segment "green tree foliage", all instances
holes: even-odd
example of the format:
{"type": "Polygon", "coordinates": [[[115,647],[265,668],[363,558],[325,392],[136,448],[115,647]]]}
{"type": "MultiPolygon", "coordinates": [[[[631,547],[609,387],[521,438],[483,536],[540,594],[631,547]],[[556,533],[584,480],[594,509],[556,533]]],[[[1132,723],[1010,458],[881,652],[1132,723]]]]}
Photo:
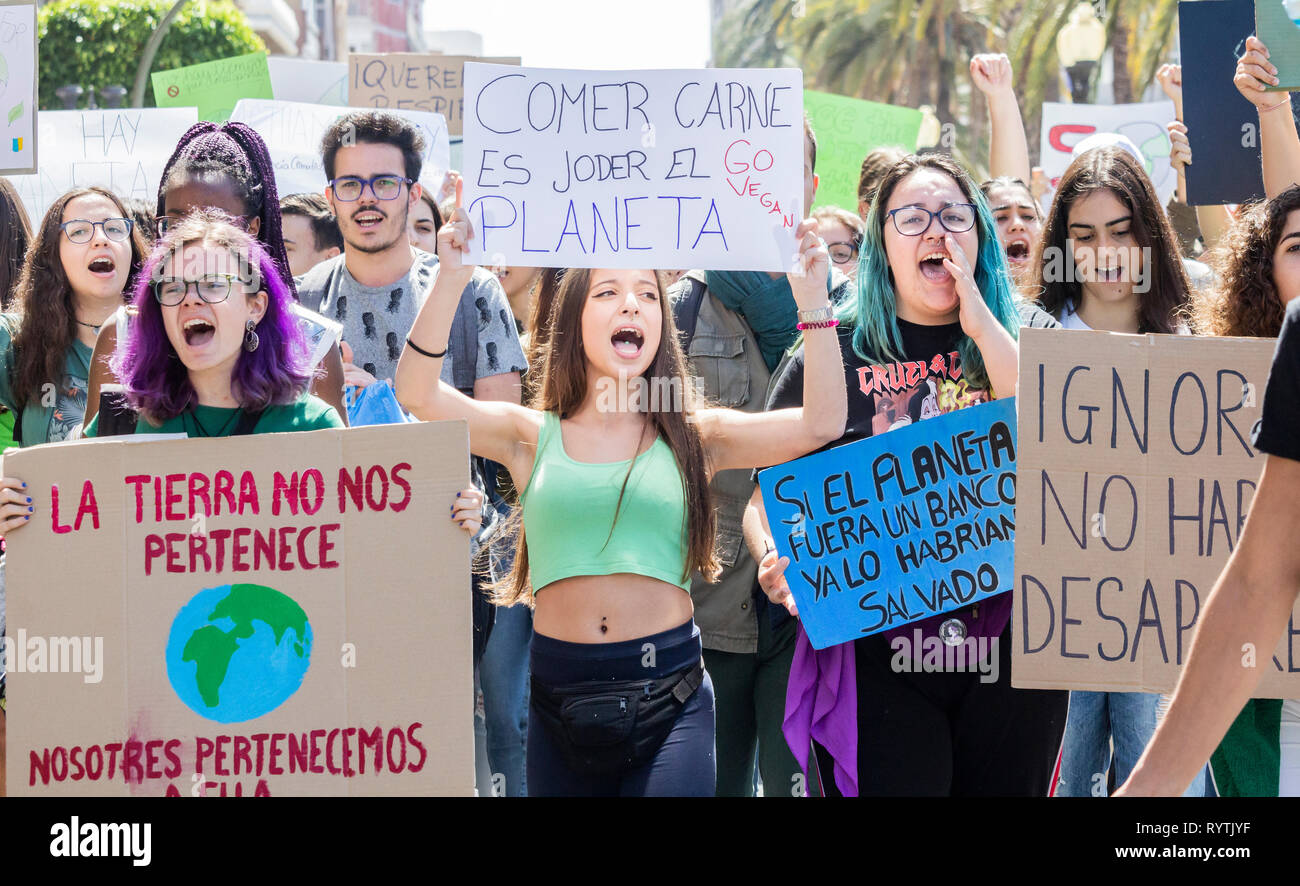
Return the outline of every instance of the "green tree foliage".
{"type": "MultiPolygon", "coordinates": [[[[170,0],[58,0],[41,8],[38,13],[39,95],[41,108],[56,109],[63,107],[54,93],[57,88],[71,83],[98,90],[114,84],[131,89],[141,53],[152,32],[172,5],[170,0]]],[[[152,63],[153,72],[267,50],[264,43],[249,25],[243,13],[232,2],[194,0],[173,21],[152,63]]],[[[151,84],[146,88],[144,105],[152,108],[155,104],[151,84]]]]}

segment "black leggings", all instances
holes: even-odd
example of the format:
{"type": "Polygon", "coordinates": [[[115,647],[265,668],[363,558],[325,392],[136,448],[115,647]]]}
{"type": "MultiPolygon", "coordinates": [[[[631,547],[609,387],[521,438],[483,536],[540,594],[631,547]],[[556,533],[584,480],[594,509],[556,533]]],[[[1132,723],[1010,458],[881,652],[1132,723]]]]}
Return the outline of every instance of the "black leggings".
{"type": "MultiPolygon", "coordinates": [[[[1011,641],[1008,627],[998,640],[998,680],[985,683],[978,672],[896,673],[890,666],[895,654],[885,637],[875,636],[855,641],[858,712],[858,775],[860,796],[1047,796],[1064,729],[1069,692],[1011,688],[1011,641]]],[[[837,796],[831,759],[824,748],[814,744],[826,796],[837,796]]]]}
{"type": "MultiPolygon", "coordinates": [[[[557,739],[534,710],[536,700],[530,702],[527,743],[527,780],[529,796],[713,796],[715,788],[714,723],[714,700],[712,683],[706,672],[702,684],[687,701],[669,735],[651,761],[641,767],[606,776],[595,776],[571,770],[556,743],[557,739]]],[[[530,662],[532,677],[544,686],[553,687],[598,680],[616,681],[658,679],[690,667],[701,658],[700,634],[692,620],[675,629],[634,640],[605,644],[572,644],[533,633],[530,662]]]]}

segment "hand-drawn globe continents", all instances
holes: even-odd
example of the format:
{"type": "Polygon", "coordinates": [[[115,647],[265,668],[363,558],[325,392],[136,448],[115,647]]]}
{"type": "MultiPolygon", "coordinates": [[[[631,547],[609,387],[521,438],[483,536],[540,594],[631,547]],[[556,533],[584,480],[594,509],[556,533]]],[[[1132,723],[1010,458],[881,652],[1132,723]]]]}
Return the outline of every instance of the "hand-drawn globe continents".
{"type": "Polygon", "coordinates": [[[1160,192],[1166,183],[1172,181],[1175,174],[1169,162],[1171,151],[1171,145],[1166,131],[1162,125],[1149,121],[1134,121],[1116,127],[1115,132],[1129,138],[1140,150],[1145,160],[1144,167],[1151,179],[1156,191],[1160,192]]]}
{"type": "Polygon", "coordinates": [[[295,600],[274,589],[256,584],[235,584],[203,589],[181,608],[172,623],[165,655],[169,680],[178,697],[199,716],[222,723],[244,722],[271,712],[291,697],[299,689],[309,667],[313,632],[305,613],[295,600]]]}

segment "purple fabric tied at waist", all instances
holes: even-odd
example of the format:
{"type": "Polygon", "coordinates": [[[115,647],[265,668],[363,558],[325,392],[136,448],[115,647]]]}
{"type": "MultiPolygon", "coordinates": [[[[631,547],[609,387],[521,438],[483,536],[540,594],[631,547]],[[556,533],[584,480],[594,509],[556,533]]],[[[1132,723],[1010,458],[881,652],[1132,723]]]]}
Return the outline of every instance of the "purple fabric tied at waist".
{"type": "MultiPolygon", "coordinates": [[[[841,794],[847,797],[858,795],[858,722],[855,647],[851,641],[818,651],[813,647],[800,623],[788,682],[783,731],[792,753],[804,772],[808,773],[813,741],[825,748],[834,760],[833,778],[841,794]]],[[[919,629],[922,637],[939,637],[939,625],[951,618],[958,618],[966,625],[967,639],[999,637],[1011,618],[1012,592],[1004,592],[979,601],[978,617],[973,617],[972,606],[934,616],[884,632],[882,636],[889,642],[900,635],[912,640],[919,629]]],[[[913,657],[920,658],[923,652],[919,645],[913,651],[913,657]]]]}
{"type": "Polygon", "coordinates": [[[913,646],[912,657],[918,660],[922,658],[923,648],[911,643],[918,629],[923,640],[930,637],[940,637],[940,625],[953,618],[957,618],[966,626],[966,639],[974,639],[999,637],[1010,620],[1012,605],[1012,593],[1008,591],[987,597],[975,604],[913,622],[882,632],[882,636],[891,644],[896,637],[905,637],[913,646]],[[974,615],[972,610],[978,607],[978,616],[974,615]]]}

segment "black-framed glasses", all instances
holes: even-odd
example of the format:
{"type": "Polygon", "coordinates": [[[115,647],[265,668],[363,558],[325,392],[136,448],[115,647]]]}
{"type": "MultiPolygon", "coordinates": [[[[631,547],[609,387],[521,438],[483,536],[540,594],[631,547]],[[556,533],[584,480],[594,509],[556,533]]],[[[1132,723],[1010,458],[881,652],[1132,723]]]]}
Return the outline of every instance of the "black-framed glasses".
{"type": "Polygon", "coordinates": [[[850,241],[835,241],[827,244],[829,254],[832,261],[837,264],[842,264],[858,260],[860,247],[862,242],[859,236],[850,241]]]}
{"type": "Polygon", "coordinates": [[[368,186],[377,200],[393,200],[399,196],[403,185],[413,184],[413,180],[398,175],[382,174],[368,179],[354,176],[345,176],[331,180],[328,184],[333,190],[335,198],[344,202],[355,202],[361,198],[368,186]]]}
{"type": "MultiPolygon", "coordinates": [[[[155,217],[154,221],[157,235],[160,239],[166,235],[173,226],[178,224],[185,219],[182,217],[164,215],[155,217]]],[[[250,221],[250,216],[231,216],[230,221],[234,224],[247,232],[250,221]]]]}
{"type": "Polygon", "coordinates": [[[59,225],[63,232],[73,244],[83,244],[93,240],[95,228],[100,228],[106,238],[115,242],[123,242],[129,239],[134,224],[132,220],[124,218],[109,218],[102,221],[92,221],[81,219],[74,219],[59,225]]]}
{"type": "Polygon", "coordinates": [[[966,203],[950,203],[941,208],[938,212],[932,212],[923,207],[915,206],[902,207],[888,212],[898,233],[905,236],[919,236],[928,231],[934,219],[938,218],[941,226],[950,233],[961,233],[969,230],[974,226],[976,217],[976,208],[974,204],[966,203]]]}
{"type": "Polygon", "coordinates": [[[235,287],[236,280],[242,285],[246,282],[239,275],[229,274],[210,274],[194,279],[187,279],[179,277],[162,277],[153,282],[153,291],[158,302],[165,306],[176,306],[183,302],[189,289],[193,287],[201,300],[209,304],[217,304],[226,301],[235,287]]]}

